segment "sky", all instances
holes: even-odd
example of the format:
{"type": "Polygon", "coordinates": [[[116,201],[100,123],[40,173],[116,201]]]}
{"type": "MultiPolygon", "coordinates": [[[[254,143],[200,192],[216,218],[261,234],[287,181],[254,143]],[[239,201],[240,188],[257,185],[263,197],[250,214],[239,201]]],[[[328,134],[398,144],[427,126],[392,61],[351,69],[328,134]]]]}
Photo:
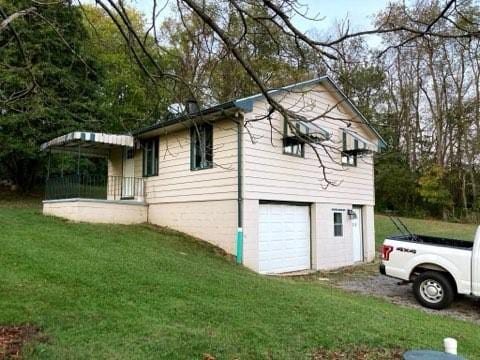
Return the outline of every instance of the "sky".
{"type": "MultiPolygon", "coordinates": [[[[336,21],[344,20],[348,15],[352,30],[359,30],[372,27],[372,15],[379,11],[388,4],[388,0],[298,0],[302,5],[306,5],[304,9],[308,9],[307,16],[314,17],[318,16],[325,19],[322,21],[310,21],[298,16],[293,19],[294,24],[302,31],[310,31],[315,28],[319,31],[325,31],[332,27],[336,21]]],[[[151,14],[152,8],[152,0],[128,0],[125,2],[129,3],[139,10],[146,14],[151,14]]],[[[166,8],[170,8],[176,1],[170,0],[171,5],[166,8]]],[[[88,2],[93,3],[95,0],[83,0],[83,2],[88,2]]],[[[158,4],[165,4],[162,0],[158,4]]]]}
{"type": "Polygon", "coordinates": [[[318,15],[325,20],[320,22],[316,21],[310,21],[299,17],[294,20],[296,25],[305,32],[314,28],[325,30],[332,27],[336,21],[340,21],[348,17],[352,26],[356,30],[365,29],[371,27],[373,15],[383,8],[388,4],[388,0],[299,0],[308,7],[308,16],[311,17],[318,15]]]}

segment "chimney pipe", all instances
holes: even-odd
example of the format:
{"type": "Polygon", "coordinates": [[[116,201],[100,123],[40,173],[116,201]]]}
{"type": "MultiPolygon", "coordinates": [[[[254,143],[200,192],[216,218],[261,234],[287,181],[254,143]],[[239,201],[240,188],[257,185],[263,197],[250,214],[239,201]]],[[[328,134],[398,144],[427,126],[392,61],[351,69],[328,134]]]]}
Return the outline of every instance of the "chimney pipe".
{"type": "Polygon", "coordinates": [[[198,102],[194,99],[190,99],[186,101],[186,110],[187,114],[191,114],[199,112],[199,107],[198,102]]]}

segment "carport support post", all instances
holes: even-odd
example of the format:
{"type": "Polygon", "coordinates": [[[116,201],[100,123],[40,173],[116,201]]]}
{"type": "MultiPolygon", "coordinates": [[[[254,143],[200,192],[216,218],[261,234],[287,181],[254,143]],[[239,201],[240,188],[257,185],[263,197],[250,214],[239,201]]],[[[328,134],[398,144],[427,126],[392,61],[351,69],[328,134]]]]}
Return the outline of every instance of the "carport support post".
{"type": "Polygon", "coordinates": [[[77,150],[78,154],[77,159],[77,175],[79,178],[80,174],[80,158],[81,154],[80,149],[80,145],[79,145],[77,150]]]}
{"type": "Polygon", "coordinates": [[[81,196],[80,191],[81,193],[81,187],[80,170],[80,158],[81,156],[80,145],[78,145],[78,150],[77,167],[77,197],[80,198],[81,196]]]}
{"type": "Polygon", "coordinates": [[[45,190],[44,188],[45,195],[45,199],[47,199],[48,200],[50,195],[49,186],[50,171],[51,163],[51,150],[49,147],[48,152],[48,157],[47,168],[47,172],[45,182],[45,190]]]}

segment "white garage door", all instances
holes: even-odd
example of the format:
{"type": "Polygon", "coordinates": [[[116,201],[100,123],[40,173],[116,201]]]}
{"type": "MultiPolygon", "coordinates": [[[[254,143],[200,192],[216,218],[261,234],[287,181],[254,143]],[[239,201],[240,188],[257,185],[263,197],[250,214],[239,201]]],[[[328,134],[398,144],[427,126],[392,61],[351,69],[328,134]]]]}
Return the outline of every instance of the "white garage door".
{"type": "Polygon", "coordinates": [[[260,204],[259,229],[259,271],[262,273],[279,273],[302,270],[310,268],[310,219],[308,206],[300,206],[277,204],[260,204]]]}

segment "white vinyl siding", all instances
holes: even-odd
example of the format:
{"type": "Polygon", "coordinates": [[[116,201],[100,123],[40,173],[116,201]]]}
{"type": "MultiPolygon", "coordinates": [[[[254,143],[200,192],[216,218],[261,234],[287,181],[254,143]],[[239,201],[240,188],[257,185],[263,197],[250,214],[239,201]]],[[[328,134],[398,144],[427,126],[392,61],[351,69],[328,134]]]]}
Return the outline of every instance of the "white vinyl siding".
{"type": "MultiPolygon", "coordinates": [[[[283,155],[283,146],[282,131],[271,131],[269,120],[249,121],[249,130],[255,137],[254,143],[246,131],[244,138],[244,198],[249,199],[302,202],[332,202],[350,204],[354,203],[369,205],[374,205],[373,159],[371,155],[357,160],[357,167],[342,167],[341,162],[341,152],[331,152],[337,158],[337,163],[332,162],[321,148],[319,150],[322,160],[328,167],[327,174],[329,180],[335,181],[340,185],[324,188],[323,175],[317,158],[310,146],[306,145],[304,158],[283,155]]],[[[340,102],[322,85],[316,85],[314,89],[300,93],[291,93],[276,97],[287,109],[299,112],[308,119],[316,117],[340,102]]],[[[328,116],[352,120],[351,130],[356,131],[370,141],[377,142],[373,134],[369,132],[358,117],[346,106],[340,104],[338,108],[331,111],[328,116]]],[[[342,146],[342,129],[346,126],[343,121],[327,119],[319,119],[315,122],[324,129],[333,134],[331,145],[341,150],[342,146]]],[[[269,106],[263,99],[254,103],[253,111],[245,114],[247,121],[263,116],[268,112],[269,106]]],[[[283,121],[277,113],[272,120],[273,126],[279,130],[283,129],[283,121]]]]}
{"type": "Polygon", "coordinates": [[[223,120],[213,123],[213,167],[199,171],[191,171],[190,160],[191,160],[190,133],[189,129],[180,130],[160,137],[159,166],[158,176],[151,177],[146,180],[146,202],[153,204],[158,203],[204,201],[217,200],[228,200],[237,199],[237,126],[232,120],[223,120]]]}

